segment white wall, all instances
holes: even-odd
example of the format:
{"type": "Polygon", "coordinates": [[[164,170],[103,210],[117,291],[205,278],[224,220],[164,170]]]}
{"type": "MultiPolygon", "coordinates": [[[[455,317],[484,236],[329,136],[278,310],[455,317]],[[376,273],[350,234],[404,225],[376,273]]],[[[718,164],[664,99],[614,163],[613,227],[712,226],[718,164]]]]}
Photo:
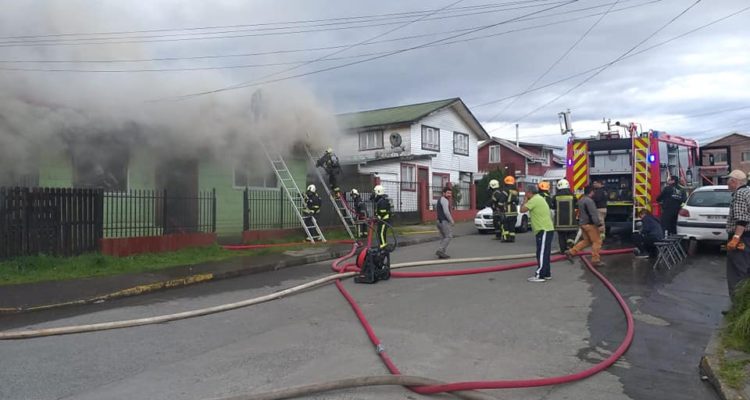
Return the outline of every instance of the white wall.
{"type": "Polygon", "coordinates": [[[343,137],[333,146],[334,150],[339,156],[343,163],[349,163],[356,160],[372,160],[384,154],[388,154],[394,156],[398,154],[406,155],[410,154],[411,144],[410,126],[396,129],[387,129],[383,131],[383,142],[384,148],[380,149],[363,151],[359,150],[359,130],[350,130],[346,131],[343,137]],[[401,147],[404,149],[399,153],[395,151],[390,141],[390,137],[392,133],[397,133],[401,135],[402,141],[401,147]]]}

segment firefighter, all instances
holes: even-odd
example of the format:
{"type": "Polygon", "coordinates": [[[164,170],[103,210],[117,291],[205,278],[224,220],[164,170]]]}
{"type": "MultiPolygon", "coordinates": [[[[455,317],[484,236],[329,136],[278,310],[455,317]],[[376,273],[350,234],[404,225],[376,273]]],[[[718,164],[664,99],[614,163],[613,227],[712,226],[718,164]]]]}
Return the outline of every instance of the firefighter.
{"type": "Polygon", "coordinates": [[[351,189],[351,195],[354,213],[355,213],[354,217],[355,221],[354,221],[356,230],[355,234],[358,238],[362,238],[367,237],[368,230],[367,225],[367,214],[366,205],[361,196],[356,189],[351,189]]]}
{"type": "Polygon", "coordinates": [[[546,181],[540,181],[538,184],[539,193],[538,194],[544,198],[551,210],[553,207],[553,202],[552,197],[550,193],[550,183],[546,181]]]}
{"type": "Polygon", "coordinates": [[[340,189],[337,182],[338,180],[338,176],[341,172],[341,167],[337,156],[333,152],[332,148],[329,147],[321,158],[317,160],[316,167],[322,167],[327,173],[331,189],[334,193],[334,196],[340,196],[340,189]]]}
{"type": "Polygon", "coordinates": [[[658,197],[657,202],[661,203],[662,209],[662,214],[661,218],[663,228],[671,234],[676,234],[677,222],[679,211],[685,203],[687,196],[685,189],[678,183],[677,177],[673,175],[668,178],[667,185],[662,191],[658,197]]]}
{"type": "Polygon", "coordinates": [[[374,198],[373,197],[375,217],[377,221],[377,225],[376,230],[380,249],[387,249],[387,238],[391,209],[390,201],[387,196],[382,185],[376,185],[373,190],[374,198]]]}
{"type": "Polygon", "coordinates": [[[498,179],[493,179],[489,181],[488,190],[490,192],[489,201],[489,206],[493,212],[493,226],[495,231],[496,239],[502,239],[503,225],[502,226],[505,207],[505,203],[498,179]]]}
{"type": "Polygon", "coordinates": [[[504,205],[504,211],[502,225],[502,242],[515,242],[515,229],[518,217],[519,197],[519,193],[516,186],[514,176],[506,176],[504,179],[504,186],[501,192],[501,199],[504,205]]]}
{"type": "Polygon", "coordinates": [[[556,187],[557,191],[552,200],[552,204],[551,209],[555,210],[555,229],[557,233],[560,250],[563,253],[571,248],[575,245],[575,237],[578,230],[578,224],[576,215],[577,205],[577,200],[570,190],[570,185],[568,180],[564,179],[560,179],[557,183],[556,187]]]}
{"type": "Polygon", "coordinates": [[[307,190],[304,196],[304,201],[305,207],[303,210],[303,217],[305,225],[308,230],[315,225],[314,217],[318,215],[320,211],[321,204],[321,200],[316,191],[316,187],[313,183],[307,187],[307,190]]]}

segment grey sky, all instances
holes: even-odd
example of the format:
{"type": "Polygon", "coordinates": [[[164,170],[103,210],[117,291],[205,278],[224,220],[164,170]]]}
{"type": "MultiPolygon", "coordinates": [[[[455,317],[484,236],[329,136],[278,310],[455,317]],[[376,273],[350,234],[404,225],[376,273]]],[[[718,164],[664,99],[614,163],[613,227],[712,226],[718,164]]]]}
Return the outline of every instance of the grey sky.
{"type": "MultiPolygon", "coordinates": [[[[351,45],[399,28],[377,39],[380,43],[355,46],[332,57],[369,56],[314,62],[273,78],[307,73],[466,33],[471,28],[492,26],[451,40],[461,42],[412,50],[351,66],[294,79],[308,88],[328,107],[344,112],[460,96],[495,136],[512,137],[516,121],[526,140],[561,142],[556,113],[571,108],[575,130],[587,135],[603,127],[601,117],[641,123],[646,128],[704,138],[735,130],[750,131],[750,109],[736,110],[750,104],[750,10],[680,39],[616,63],[583,86],[533,114],[519,119],[584,80],[585,75],[525,95],[502,112],[510,101],[479,105],[524,91],[604,13],[611,10],[591,32],[537,85],[543,85],[613,61],[690,6],[696,0],[464,0],[442,11],[394,15],[388,14],[441,9],[457,0],[356,2],[340,0],[232,1],[113,1],[48,0],[15,2],[0,15],[0,60],[123,60],[255,53],[351,45]],[[92,32],[133,31],[218,26],[209,30],[147,32],[103,35],[8,39],[12,36],[92,32]],[[29,46],[28,40],[54,40],[67,39],[66,45],[29,46]],[[229,26],[306,20],[326,21],[252,26],[229,26]],[[192,40],[212,32],[233,38],[192,40]],[[80,38],[98,38],[94,44],[81,45],[80,38]],[[525,20],[499,24],[512,18],[525,20]],[[277,34],[303,30],[314,32],[277,34]],[[109,41],[129,43],[102,44],[109,41]]],[[[45,98],[63,103],[85,91],[106,86],[107,97],[139,104],[146,100],[184,95],[255,81],[295,65],[266,67],[162,72],[123,72],[117,73],[13,71],[0,72],[0,82],[19,91],[45,89],[45,98]]],[[[0,68],[114,70],[195,68],[312,61],[340,49],[249,56],[119,63],[0,63],[0,68]]],[[[704,0],[635,51],[657,44],[749,6],[747,0],[704,0]]],[[[253,87],[185,99],[204,102],[213,97],[250,96],[253,87]]]]}

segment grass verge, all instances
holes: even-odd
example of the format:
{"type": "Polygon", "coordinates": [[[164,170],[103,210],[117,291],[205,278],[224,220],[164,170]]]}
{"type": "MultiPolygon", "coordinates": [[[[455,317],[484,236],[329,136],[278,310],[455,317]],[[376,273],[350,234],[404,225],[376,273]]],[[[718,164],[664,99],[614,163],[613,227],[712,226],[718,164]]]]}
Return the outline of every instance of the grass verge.
{"type": "Polygon", "coordinates": [[[66,258],[41,255],[16,258],[0,262],[0,286],[35,282],[64,280],[142,272],[153,271],[176,266],[197,264],[214,261],[219,261],[242,256],[257,256],[301,249],[309,246],[304,245],[236,251],[225,250],[221,246],[215,245],[210,247],[190,248],[174,252],[135,255],[128,257],[113,257],[95,253],[66,258]]]}
{"type": "Polygon", "coordinates": [[[746,367],[750,362],[750,358],[733,360],[735,359],[726,359],[726,349],[731,349],[746,353],[750,353],[750,284],[746,281],[738,286],[735,291],[732,308],[726,317],[727,321],[726,325],[721,334],[722,346],[719,369],[719,376],[731,387],[737,389],[741,389],[745,384],[747,380],[746,367]]]}

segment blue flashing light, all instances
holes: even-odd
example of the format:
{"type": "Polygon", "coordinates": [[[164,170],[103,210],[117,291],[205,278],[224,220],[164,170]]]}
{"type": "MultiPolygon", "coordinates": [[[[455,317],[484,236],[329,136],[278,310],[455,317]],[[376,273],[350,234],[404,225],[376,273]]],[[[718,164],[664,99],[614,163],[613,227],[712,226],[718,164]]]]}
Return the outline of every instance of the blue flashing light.
{"type": "Polygon", "coordinates": [[[648,156],[648,160],[650,163],[654,163],[656,159],[656,156],[653,154],[649,154],[648,156]]]}
{"type": "Polygon", "coordinates": [[[572,166],[573,162],[573,160],[572,159],[568,159],[567,162],[568,166],[572,166]]]}

